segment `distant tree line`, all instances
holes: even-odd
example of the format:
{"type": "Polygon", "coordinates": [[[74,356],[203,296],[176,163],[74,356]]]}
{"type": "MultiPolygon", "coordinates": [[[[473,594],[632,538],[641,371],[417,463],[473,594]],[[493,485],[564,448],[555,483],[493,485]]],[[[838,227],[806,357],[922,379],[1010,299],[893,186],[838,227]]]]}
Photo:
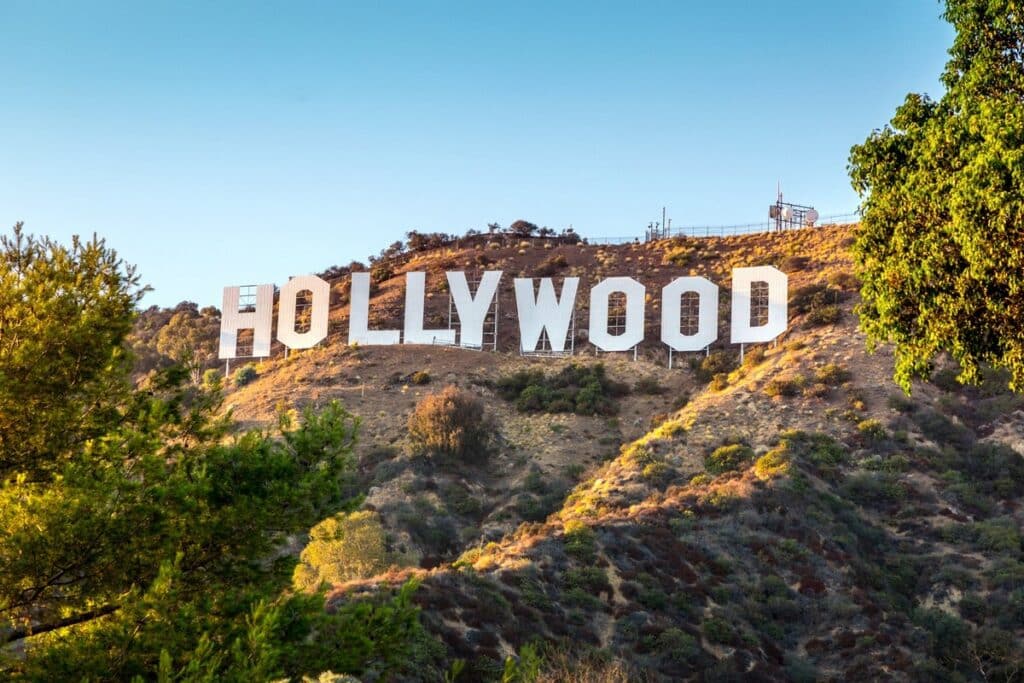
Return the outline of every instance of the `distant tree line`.
{"type": "MultiPolygon", "coordinates": [[[[368,263],[372,266],[398,258],[411,253],[419,253],[449,246],[504,239],[525,239],[536,238],[553,240],[560,244],[577,244],[585,241],[571,226],[558,232],[546,226],[541,227],[531,222],[519,218],[506,228],[497,223],[489,223],[486,231],[470,229],[461,235],[443,232],[423,232],[416,230],[411,230],[406,233],[406,239],[395,241],[375,255],[368,256],[368,263]]],[[[347,266],[335,265],[321,272],[318,276],[328,279],[338,279],[353,273],[367,270],[367,266],[359,261],[352,261],[347,266]]]]}

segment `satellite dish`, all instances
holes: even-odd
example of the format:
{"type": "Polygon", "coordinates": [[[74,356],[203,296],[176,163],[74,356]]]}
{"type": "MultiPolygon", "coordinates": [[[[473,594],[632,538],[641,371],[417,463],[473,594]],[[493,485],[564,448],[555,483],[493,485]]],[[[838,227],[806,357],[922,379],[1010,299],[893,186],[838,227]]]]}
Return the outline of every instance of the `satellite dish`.
{"type": "Polygon", "coordinates": [[[808,226],[813,226],[819,218],[819,214],[813,207],[806,212],[805,217],[805,221],[808,226]]]}
{"type": "Polygon", "coordinates": [[[779,217],[779,205],[770,205],[769,210],[769,218],[774,219],[779,217]]]}
{"type": "Polygon", "coordinates": [[[784,206],[782,210],[782,219],[788,221],[792,220],[793,214],[792,208],[788,206],[784,206]]]}

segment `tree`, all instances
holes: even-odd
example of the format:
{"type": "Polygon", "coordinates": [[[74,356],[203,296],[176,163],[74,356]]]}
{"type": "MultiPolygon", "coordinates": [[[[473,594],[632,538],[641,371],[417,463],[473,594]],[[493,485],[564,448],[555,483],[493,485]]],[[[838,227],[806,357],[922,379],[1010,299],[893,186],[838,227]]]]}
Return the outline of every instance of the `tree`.
{"type": "Polygon", "coordinates": [[[528,237],[535,233],[539,229],[537,225],[521,219],[515,221],[509,226],[509,230],[512,235],[519,237],[528,237]]]}
{"type": "Polygon", "coordinates": [[[183,302],[165,325],[157,333],[155,341],[158,352],[172,362],[183,366],[188,370],[193,383],[198,384],[201,378],[203,370],[216,363],[220,326],[220,311],[213,307],[204,307],[201,311],[193,302],[183,302]]]}
{"type": "MultiPolygon", "coordinates": [[[[327,515],[354,508],[360,499],[355,488],[353,447],[358,421],[335,402],[316,412],[307,408],[296,425],[283,418],[279,432],[232,433],[217,389],[190,385],[187,370],[175,365],[156,373],[143,391],[131,387],[125,342],[141,290],[134,272],[99,240],[64,247],[24,235],[19,224],[11,238],[2,238],[0,337],[0,645],[24,643],[23,656],[8,646],[0,650],[0,678],[21,677],[38,680],[124,680],[177,670],[185,680],[254,680],[326,670],[341,656],[354,673],[380,655],[375,643],[394,625],[403,634],[416,614],[405,607],[380,611],[380,630],[365,624],[344,654],[316,639],[317,632],[338,636],[337,625],[352,622],[354,611],[325,615],[321,598],[287,595],[294,561],[277,553],[286,536],[304,531],[327,515]]],[[[392,656],[399,661],[406,655],[399,647],[392,656]]]]}
{"type": "Polygon", "coordinates": [[[293,576],[293,583],[296,589],[306,591],[315,591],[325,584],[329,586],[354,579],[367,578],[385,571],[392,562],[392,556],[386,546],[384,529],[376,512],[364,510],[347,514],[341,513],[325,519],[310,530],[310,541],[302,552],[293,576]]]}
{"type": "Polygon", "coordinates": [[[103,433],[117,414],[113,407],[128,397],[130,387],[127,378],[129,360],[121,343],[132,327],[135,307],[144,293],[134,269],[127,266],[97,237],[86,243],[75,237],[70,248],[25,234],[21,223],[16,224],[12,236],[0,236],[0,480],[19,470],[34,478],[60,467],[70,452],[103,433]]]}
{"type": "Polygon", "coordinates": [[[909,94],[888,125],[851,150],[850,172],[853,185],[862,198],[863,219],[853,248],[862,280],[860,320],[870,344],[893,343],[895,354],[895,378],[908,392],[913,376],[928,376],[938,353],[948,352],[960,363],[962,382],[978,382],[985,363],[1009,370],[1011,389],[1024,392],[1024,105],[1024,5],[1018,0],[948,0],[944,16],[957,30],[942,80],[947,91],[938,102],[918,94],[909,94]]]}

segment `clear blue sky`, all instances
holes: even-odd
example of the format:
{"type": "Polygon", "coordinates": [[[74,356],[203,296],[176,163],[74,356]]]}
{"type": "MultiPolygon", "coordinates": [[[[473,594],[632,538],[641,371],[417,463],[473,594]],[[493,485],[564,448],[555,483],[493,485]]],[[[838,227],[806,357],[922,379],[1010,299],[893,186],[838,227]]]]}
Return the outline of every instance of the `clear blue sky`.
{"type": "Polygon", "coordinates": [[[849,212],[858,204],[845,172],[849,148],[887,121],[908,91],[940,94],[939,77],[953,33],[933,0],[866,0],[854,2],[557,3],[137,2],[3,0],[0,4],[0,222],[62,239],[98,231],[156,288],[144,304],[170,305],[185,299],[219,306],[222,285],[273,282],[373,254],[411,229],[457,232],[522,218],[558,229],[571,224],[587,237],[639,234],[666,204],[674,225],[744,223],[762,220],[780,179],[787,199],[815,205],[822,214],[849,212]]]}

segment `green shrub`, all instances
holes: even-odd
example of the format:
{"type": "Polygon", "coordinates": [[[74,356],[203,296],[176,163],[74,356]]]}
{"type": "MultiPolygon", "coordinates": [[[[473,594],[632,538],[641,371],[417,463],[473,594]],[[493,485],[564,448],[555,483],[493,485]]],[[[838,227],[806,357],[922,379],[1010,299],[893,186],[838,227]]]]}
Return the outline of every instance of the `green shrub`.
{"type": "Polygon", "coordinates": [[[764,393],[770,397],[780,396],[787,397],[791,397],[799,395],[806,382],[804,377],[798,375],[790,378],[779,378],[773,379],[766,383],[763,389],[764,393]]]}
{"type": "Polygon", "coordinates": [[[670,661],[678,663],[686,662],[697,655],[699,648],[694,637],[676,627],[671,627],[662,632],[657,639],[657,648],[661,655],[670,661]]]}
{"type": "Polygon", "coordinates": [[[222,386],[223,377],[219,370],[211,368],[205,371],[202,376],[202,386],[208,390],[219,390],[222,386]]]}
{"type": "Polygon", "coordinates": [[[830,386],[838,386],[850,380],[851,373],[838,364],[830,363],[819,367],[815,371],[815,380],[820,383],[830,386]]]}
{"type": "Polygon", "coordinates": [[[568,262],[565,256],[561,254],[554,254],[546,259],[537,266],[534,273],[534,277],[550,277],[555,275],[561,270],[568,267],[568,262]]]}
{"type": "Polygon", "coordinates": [[[832,324],[841,319],[842,315],[842,309],[837,305],[826,305],[812,309],[805,318],[806,325],[811,327],[832,324]]]}
{"type": "Polygon", "coordinates": [[[696,369],[698,378],[706,382],[711,381],[716,375],[723,374],[727,375],[737,368],[737,358],[736,354],[728,351],[720,350],[712,352],[703,359],[698,362],[696,369]]]}
{"type": "Polygon", "coordinates": [[[970,631],[969,626],[962,620],[939,609],[927,609],[919,608],[914,611],[912,618],[914,623],[924,629],[929,635],[929,645],[932,656],[948,666],[954,667],[967,660],[969,647],[970,631]]]}
{"type": "Polygon", "coordinates": [[[698,252],[698,246],[684,243],[683,244],[675,245],[669,248],[663,256],[663,264],[681,267],[685,267],[692,263],[696,257],[698,252]]]}
{"type": "Polygon", "coordinates": [[[571,520],[565,523],[563,537],[565,552],[570,556],[583,563],[591,562],[594,558],[596,551],[596,537],[592,529],[585,524],[576,520],[571,520]]]}
{"type": "Polygon", "coordinates": [[[450,456],[463,460],[479,460],[486,456],[490,437],[490,426],[485,418],[483,404],[474,395],[449,385],[441,391],[424,397],[417,405],[408,422],[409,435],[415,448],[419,453],[450,456]]]}
{"type": "Polygon", "coordinates": [[[246,385],[255,380],[258,374],[255,364],[249,363],[237,369],[234,375],[233,380],[236,387],[241,387],[246,385]]]}
{"type": "Polygon", "coordinates": [[[657,377],[651,376],[647,376],[638,380],[633,388],[637,393],[649,395],[658,395],[664,393],[666,389],[659,381],[657,377]]]}
{"type": "Polygon", "coordinates": [[[548,516],[559,510],[564,499],[564,491],[561,490],[540,495],[522,494],[516,499],[515,510],[522,520],[529,522],[537,522],[545,520],[548,516]]]}
{"type": "Polygon", "coordinates": [[[1011,516],[1002,518],[978,522],[973,525],[978,545],[984,550],[993,552],[1015,554],[1021,551],[1021,534],[1017,524],[1011,516]]]}
{"type": "MultiPolygon", "coordinates": [[[[805,460],[816,467],[830,469],[846,460],[847,455],[844,447],[826,434],[805,432],[797,430],[789,430],[782,433],[779,443],[775,450],[782,451],[789,459],[796,458],[805,460]]],[[[784,457],[780,455],[775,457],[780,460],[784,457]]]]}
{"type": "Polygon", "coordinates": [[[940,413],[932,409],[923,409],[915,412],[911,417],[925,436],[941,446],[948,445],[960,449],[966,449],[974,443],[974,436],[971,431],[956,423],[940,413]]]}
{"type": "Polygon", "coordinates": [[[476,516],[480,514],[482,510],[482,504],[477,498],[471,495],[469,491],[461,486],[454,484],[443,489],[443,499],[448,509],[460,515],[472,516],[476,516]]]}
{"type": "Polygon", "coordinates": [[[751,447],[741,444],[732,444],[718,448],[705,458],[705,466],[708,471],[716,475],[726,472],[738,470],[755,456],[751,447]]]}
{"type": "Polygon", "coordinates": [[[341,513],[325,519],[310,530],[310,541],[300,554],[300,561],[293,572],[293,584],[296,590],[312,592],[325,584],[329,586],[350,580],[370,577],[385,571],[393,560],[386,547],[384,529],[376,512],[361,511],[348,514],[341,513]]]}
{"type": "Polygon", "coordinates": [[[605,570],[598,567],[587,566],[567,570],[563,578],[564,585],[569,589],[577,588],[592,594],[596,594],[602,590],[606,590],[610,588],[605,570]]]}
{"type": "Polygon", "coordinates": [[[854,273],[847,271],[839,271],[829,275],[827,279],[829,284],[841,290],[855,291],[860,289],[860,283],[859,279],[854,273]]]}
{"type": "Polygon", "coordinates": [[[721,618],[714,617],[705,620],[702,625],[702,629],[705,636],[711,642],[723,644],[732,644],[735,635],[733,629],[729,623],[721,618]]]}
{"type": "Polygon", "coordinates": [[[746,369],[752,368],[760,364],[765,359],[765,347],[760,345],[758,346],[753,346],[745,351],[742,363],[742,367],[746,369]]]}
{"type": "Polygon", "coordinates": [[[957,468],[964,473],[985,492],[1005,500],[1024,495],[1024,459],[1010,447],[1004,444],[985,442],[972,446],[957,462],[957,468]]]}
{"type": "Polygon", "coordinates": [[[841,309],[838,305],[844,297],[843,291],[829,286],[823,283],[819,283],[797,288],[790,297],[790,305],[796,314],[805,315],[805,325],[811,327],[834,323],[841,317],[842,313],[841,309]]]}
{"type": "Polygon", "coordinates": [[[892,474],[896,474],[904,472],[908,470],[910,466],[910,459],[905,455],[900,453],[896,453],[888,457],[884,457],[877,455],[872,456],[859,464],[867,470],[886,472],[892,474]]]}
{"type": "Polygon", "coordinates": [[[896,479],[890,475],[879,473],[860,473],[849,476],[840,489],[844,495],[855,502],[864,505],[885,505],[902,501],[905,497],[905,491],[896,479]]]}
{"type": "Polygon", "coordinates": [[[909,414],[915,412],[918,407],[917,403],[909,399],[904,395],[900,393],[892,393],[888,399],[888,404],[890,408],[904,414],[909,414]]]}
{"type": "Polygon", "coordinates": [[[513,401],[520,412],[572,412],[582,415],[612,415],[618,410],[613,400],[627,393],[629,388],[608,378],[603,364],[586,365],[574,363],[564,367],[558,372],[549,376],[538,370],[525,370],[500,378],[497,383],[498,393],[506,400],[513,401]]]}
{"type": "Polygon", "coordinates": [[[770,451],[759,458],[755,461],[754,472],[761,479],[766,480],[789,473],[790,461],[785,446],[780,446],[770,451]]]}
{"type": "Polygon", "coordinates": [[[721,391],[728,387],[729,383],[728,376],[726,373],[719,373],[714,375],[709,384],[709,388],[714,391],[721,391]]]}
{"type": "Polygon", "coordinates": [[[683,392],[674,399],[672,403],[672,410],[679,410],[686,406],[690,401],[692,396],[687,392],[683,392]]]}
{"type": "Polygon", "coordinates": [[[871,442],[878,442],[887,439],[887,433],[885,428],[878,419],[869,418],[862,421],[857,424],[857,428],[858,432],[862,437],[871,442]]]}
{"type": "Polygon", "coordinates": [[[389,265],[377,265],[371,271],[371,277],[374,283],[380,283],[386,281],[394,276],[394,271],[389,265]]]}
{"type": "Polygon", "coordinates": [[[673,472],[672,468],[667,464],[663,462],[655,462],[645,465],[642,471],[642,476],[646,479],[653,482],[661,482],[670,476],[673,472]]]}

